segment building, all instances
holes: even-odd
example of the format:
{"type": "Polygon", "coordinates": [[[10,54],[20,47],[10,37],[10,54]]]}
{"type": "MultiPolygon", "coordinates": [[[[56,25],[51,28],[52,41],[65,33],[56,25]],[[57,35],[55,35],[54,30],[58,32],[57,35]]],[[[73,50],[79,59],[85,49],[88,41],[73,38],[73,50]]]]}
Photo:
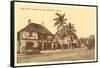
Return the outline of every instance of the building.
{"type": "Polygon", "coordinates": [[[73,48],[73,44],[74,46],[77,42],[76,41],[78,38],[76,34],[73,32],[69,31],[68,30],[65,34],[63,30],[58,30],[54,36],[48,29],[47,29],[42,25],[40,24],[32,23],[31,20],[28,20],[28,25],[22,29],[18,32],[17,33],[17,52],[20,53],[25,53],[23,52],[27,51],[31,52],[29,51],[34,52],[44,50],[50,50],[61,49],[63,47],[65,49],[69,48],[73,48]]]}
{"type": "Polygon", "coordinates": [[[78,37],[74,32],[71,31],[66,31],[66,33],[61,29],[56,32],[55,37],[53,40],[54,43],[52,43],[52,49],[55,49],[56,48],[56,49],[60,49],[63,48],[63,49],[72,48],[79,46],[77,45],[77,39],[79,38],[78,37]],[[54,44],[55,43],[55,44],[54,44]]]}
{"type": "Polygon", "coordinates": [[[41,50],[50,49],[51,48],[50,44],[51,45],[53,34],[47,29],[43,26],[39,24],[33,23],[32,24],[31,20],[28,20],[28,25],[26,27],[22,29],[18,32],[17,33],[17,52],[19,53],[23,53],[26,49],[27,51],[30,50],[35,50],[33,51],[37,50],[41,50]]]}

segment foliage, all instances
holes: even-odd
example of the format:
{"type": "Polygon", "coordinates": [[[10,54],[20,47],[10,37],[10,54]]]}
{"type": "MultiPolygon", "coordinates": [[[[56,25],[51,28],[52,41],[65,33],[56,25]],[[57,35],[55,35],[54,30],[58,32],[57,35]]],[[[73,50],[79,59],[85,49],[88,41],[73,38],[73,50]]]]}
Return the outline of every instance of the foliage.
{"type": "Polygon", "coordinates": [[[75,25],[70,23],[69,21],[68,25],[66,21],[67,21],[67,18],[65,18],[65,12],[64,14],[56,13],[57,17],[54,19],[52,20],[56,21],[54,25],[54,27],[57,26],[57,33],[63,40],[64,36],[68,36],[68,32],[71,33],[75,33],[76,31],[75,27],[73,26],[75,25]]]}
{"type": "Polygon", "coordinates": [[[69,31],[76,32],[76,30],[74,26],[74,24],[69,23],[68,26],[69,31]]]}
{"type": "Polygon", "coordinates": [[[66,24],[66,20],[67,20],[65,17],[65,12],[64,14],[56,13],[57,17],[54,19],[52,19],[56,21],[54,25],[55,26],[57,26],[57,29],[64,29],[64,25],[66,24]]]}
{"type": "Polygon", "coordinates": [[[81,38],[79,39],[81,44],[84,43],[85,45],[85,47],[86,45],[88,49],[91,49],[95,47],[95,35],[90,35],[90,36],[85,38],[81,38]]]}

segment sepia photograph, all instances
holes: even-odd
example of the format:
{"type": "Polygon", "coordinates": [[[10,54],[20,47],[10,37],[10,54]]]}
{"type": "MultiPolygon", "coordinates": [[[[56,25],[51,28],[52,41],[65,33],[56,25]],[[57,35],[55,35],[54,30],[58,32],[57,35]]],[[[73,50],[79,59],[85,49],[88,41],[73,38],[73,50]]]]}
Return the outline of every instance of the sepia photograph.
{"type": "Polygon", "coordinates": [[[58,64],[62,63],[66,64],[68,63],[87,62],[92,62],[97,61],[97,8],[96,6],[82,5],[66,4],[46,3],[28,2],[14,2],[14,43],[14,60],[15,66],[37,65],[54,64],[58,64]]]}

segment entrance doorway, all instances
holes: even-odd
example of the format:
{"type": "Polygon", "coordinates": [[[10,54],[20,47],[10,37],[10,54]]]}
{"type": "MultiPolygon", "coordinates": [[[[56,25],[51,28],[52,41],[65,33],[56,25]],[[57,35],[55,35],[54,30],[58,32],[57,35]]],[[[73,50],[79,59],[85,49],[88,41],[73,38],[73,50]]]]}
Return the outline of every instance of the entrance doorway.
{"type": "Polygon", "coordinates": [[[32,49],[34,44],[32,43],[34,42],[26,42],[26,46],[25,49],[27,50],[32,49]]]}

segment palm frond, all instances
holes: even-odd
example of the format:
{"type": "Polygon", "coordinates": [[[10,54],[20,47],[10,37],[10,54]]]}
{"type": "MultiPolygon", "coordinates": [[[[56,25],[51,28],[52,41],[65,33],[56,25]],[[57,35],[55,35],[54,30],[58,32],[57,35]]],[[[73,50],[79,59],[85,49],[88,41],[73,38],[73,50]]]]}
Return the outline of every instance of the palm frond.
{"type": "Polygon", "coordinates": [[[69,28],[71,28],[71,23],[68,24],[69,28]]]}
{"type": "Polygon", "coordinates": [[[62,16],[63,19],[65,16],[65,12],[62,16]]]}
{"type": "Polygon", "coordinates": [[[63,21],[67,21],[67,19],[63,19],[63,21]]]}
{"type": "Polygon", "coordinates": [[[64,24],[68,24],[67,23],[63,21],[62,23],[64,24]]]}
{"type": "Polygon", "coordinates": [[[62,26],[60,23],[57,27],[57,29],[61,28],[62,26]]]}
{"type": "Polygon", "coordinates": [[[56,19],[52,19],[58,21],[61,19],[58,18],[54,18],[56,19]]]}
{"type": "Polygon", "coordinates": [[[60,23],[58,22],[59,21],[55,22],[54,27],[58,25],[60,23]]]}
{"type": "Polygon", "coordinates": [[[76,29],[71,30],[74,32],[76,32],[76,29]]]}
{"type": "Polygon", "coordinates": [[[60,13],[56,13],[57,16],[61,17],[62,15],[60,13]]]}
{"type": "Polygon", "coordinates": [[[74,24],[71,25],[74,26],[74,24]]]}

